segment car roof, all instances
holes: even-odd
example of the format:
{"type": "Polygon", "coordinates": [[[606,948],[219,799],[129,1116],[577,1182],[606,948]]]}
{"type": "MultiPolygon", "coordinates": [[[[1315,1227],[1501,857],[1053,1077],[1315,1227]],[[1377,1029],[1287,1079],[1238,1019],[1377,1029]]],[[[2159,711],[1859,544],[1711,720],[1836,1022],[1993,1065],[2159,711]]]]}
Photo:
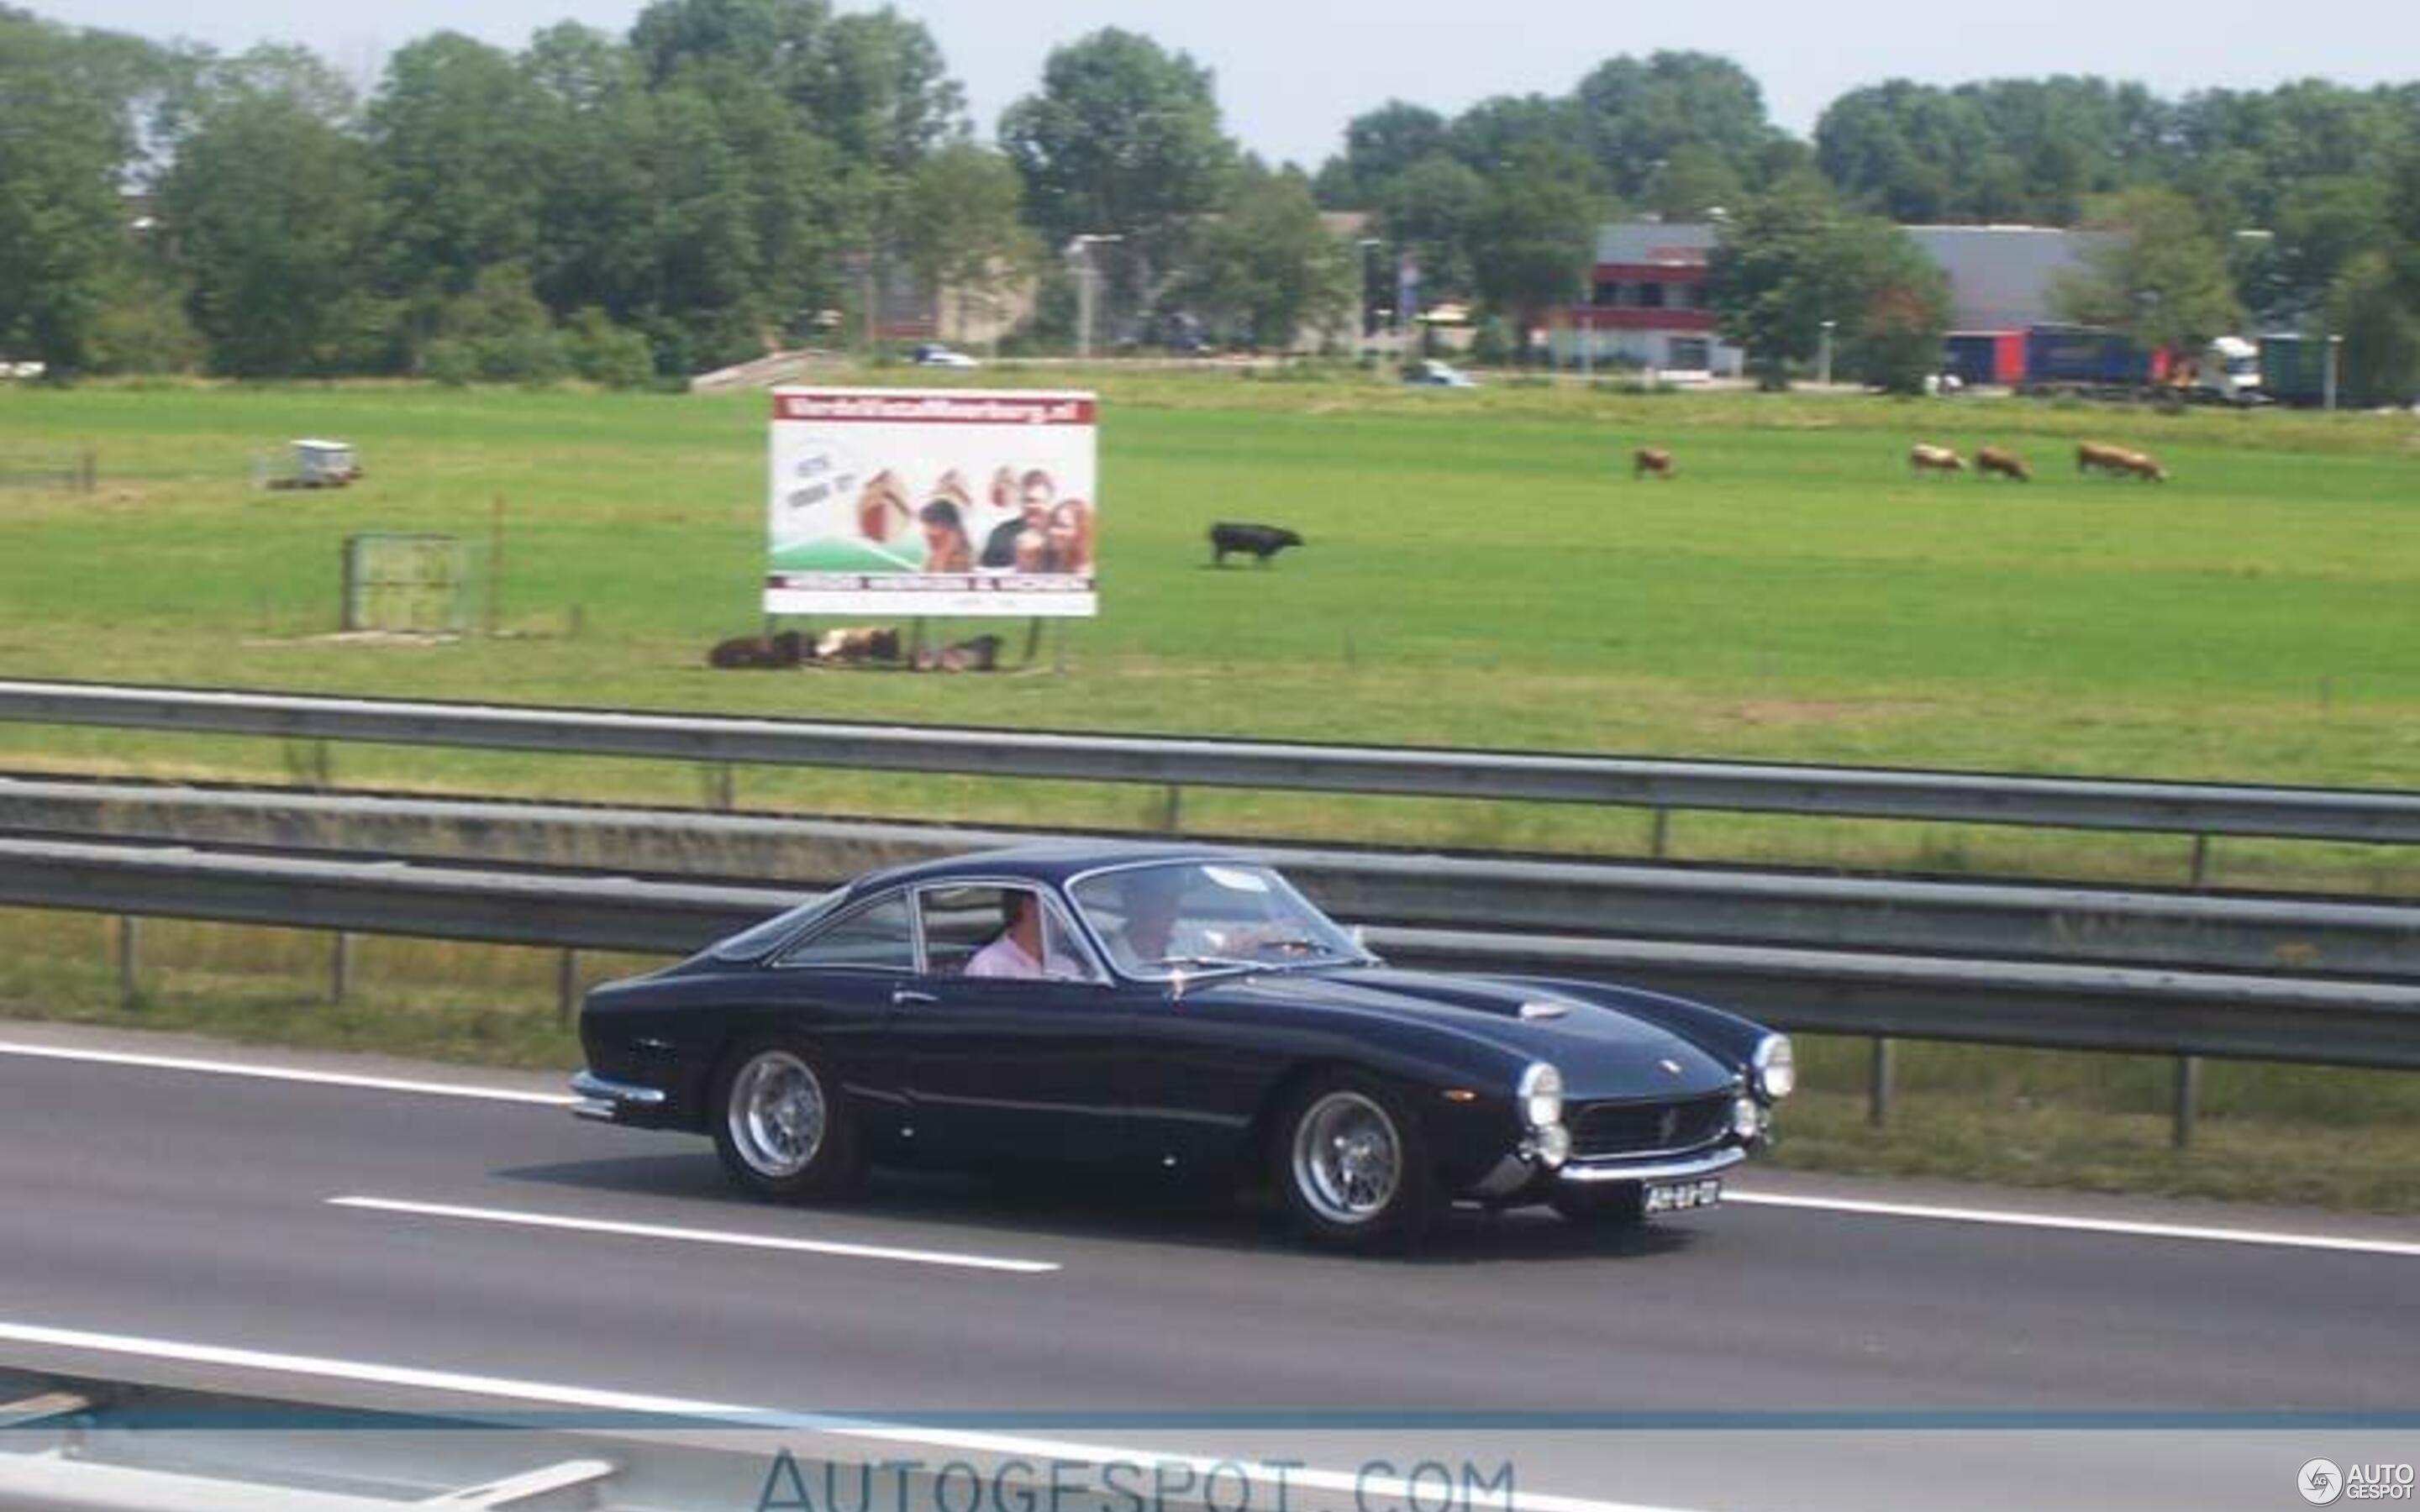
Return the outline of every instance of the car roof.
{"type": "Polygon", "coordinates": [[[1101,868],[1165,861],[1236,860],[1236,853],[1216,846],[1153,841],[1121,841],[1086,839],[1048,841],[964,854],[883,869],[861,875],[849,887],[852,893],[860,896],[894,886],[945,881],[958,877],[1009,878],[1062,887],[1072,877],[1101,868]]]}

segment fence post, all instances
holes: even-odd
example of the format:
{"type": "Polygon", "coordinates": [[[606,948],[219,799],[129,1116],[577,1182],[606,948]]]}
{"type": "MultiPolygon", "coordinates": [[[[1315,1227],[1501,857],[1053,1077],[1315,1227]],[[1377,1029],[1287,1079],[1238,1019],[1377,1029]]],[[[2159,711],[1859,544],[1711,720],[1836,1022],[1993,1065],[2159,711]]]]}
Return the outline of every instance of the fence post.
{"type": "Polygon", "coordinates": [[[1660,806],[1653,810],[1651,835],[1651,856],[1654,859],[1661,860],[1667,857],[1668,848],[1669,810],[1660,806]]]}
{"type": "Polygon", "coordinates": [[[2180,1150],[2189,1148],[2196,1116],[2202,1068],[2201,1057],[2185,1055],[2178,1057],[2176,1076],[2172,1133],[2172,1147],[2180,1150]]]}
{"type": "Polygon", "coordinates": [[[338,931],[334,935],[331,962],[330,1002],[334,1005],[343,1005],[350,995],[355,964],[355,936],[348,931],[338,931]]]}
{"type": "Polygon", "coordinates": [[[1887,1036],[1875,1036],[1871,1049],[1868,1122],[1870,1128],[1881,1129],[1886,1127],[1889,1121],[1892,1099],[1895,1064],[1895,1041],[1887,1036]]]}
{"type": "Polygon", "coordinates": [[[730,812],[735,807],[735,776],[733,766],[727,763],[716,763],[713,768],[710,803],[717,811],[730,812]]]}
{"type": "Polygon", "coordinates": [[[560,952],[557,975],[557,1028],[567,1028],[572,1025],[579,995],[579,951],[575,949],[566,949],[560,952]]]}
{"type": "Polygon", "coordinates": [[[2191,886],[2198,890],[2206,885],[2211,851],[2211,840],[2207,834],[2195,834],[2192,855],[2191,886]]]}
{"type": "Polygon", "coordinates": [[[79,492],[88,496],[97,492],[97,452],[89,446],[82,452],[79,483],[79,492]]]}
{"type": "Polygon", "coordinates": [[[132,1006],[140,1000],[140,920],[136,916],[123,915],[118,918],[117,965],[122,1004],[132,1006]]]}

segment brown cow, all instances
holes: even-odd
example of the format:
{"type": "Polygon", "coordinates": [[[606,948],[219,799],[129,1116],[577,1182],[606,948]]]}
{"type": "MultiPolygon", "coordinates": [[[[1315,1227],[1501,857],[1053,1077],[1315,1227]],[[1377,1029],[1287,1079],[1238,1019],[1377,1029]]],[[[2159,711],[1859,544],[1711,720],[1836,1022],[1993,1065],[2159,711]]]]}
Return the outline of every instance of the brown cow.
{"type": "Polygon", "coordinates": [[[2018,481],[2030,482],[2030,471],[2021,456],[2011,451],[1999,447],[1987,445],[1979,449],[1977,457],[1977,476],[1980,478],[1997,474],[2018,481]]]}
{"type": "Polygon", "coordinates": [[[1916,442],[1910,450],[1909,460],[1912,471],[1919,474],[1929,471],[1955,472],[1965,470],[1965,460],[1952,448],[1916,442]]]}
{"type": "Polygon", "coordinates": [[[1671,454],[1668,449],[1655,447],[1639,447],[1633,453],[1634,480],[1652,474],[1668,480],[1675,475],[1675,464],[1671,454]]]}
{"type": "Polygon", "coordinates": [[[2077,467],[2080,473],[2094,471],[2136,477],[2147,481],[2166,482],[2168,477],[2164,468],[2148,454],[2104,443],[2084,442],[2077,447],[2077,467]]]}

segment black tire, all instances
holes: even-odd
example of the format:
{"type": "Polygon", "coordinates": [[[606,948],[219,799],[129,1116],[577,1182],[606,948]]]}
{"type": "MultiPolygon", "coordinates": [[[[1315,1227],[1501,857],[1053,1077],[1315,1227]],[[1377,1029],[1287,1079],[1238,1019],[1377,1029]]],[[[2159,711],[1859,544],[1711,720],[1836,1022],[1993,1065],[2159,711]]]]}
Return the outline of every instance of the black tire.
{"type": "Polygon", "coordinates": [[[1592,1229],[1610,1231],[1637,1227],[1646,1223],[1643,1189],[1634,1184],[1604,1192],[1592,1192],[1582,1189],[1564,1188],[1557,1190],[1549,1198],[1550,1204],[1564,1220],[1592,1229]]]}
{"type": "Polygon", "coordinates": [[[1294,1090],[1273,1124],[1269,1153],[1272,1177],[1297,1230],[1314,1243],[1333,1250],[1360,1250],[1416,1240],[1435,1211],[1433,1173],[1423,1132],[1404,1096],[1382,1079],[1348,1070],[1317,1076],[1294,1090]]]}
{"type": "Polygon", "coordinates": [[[862,1170],[855,1119],[829,1058],[804,1041],[786,1037],[751,1041],[735,1048],[716,1072],[709,1108],[710,1128],[717,1152],[733,1182],[752,1195],[778,1201],[801,1202],[839,1196],[855,1185],[862,1170]]]}

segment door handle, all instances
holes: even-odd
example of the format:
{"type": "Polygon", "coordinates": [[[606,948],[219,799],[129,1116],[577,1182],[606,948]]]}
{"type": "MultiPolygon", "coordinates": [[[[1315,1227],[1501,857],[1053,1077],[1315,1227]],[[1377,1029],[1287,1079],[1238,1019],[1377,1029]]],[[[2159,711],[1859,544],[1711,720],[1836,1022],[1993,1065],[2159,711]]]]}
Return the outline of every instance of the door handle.
{"type": "Polygon", "coordinates": [[[893,1006],[927,1005],[936,1003],[938,999],[934,995],[904,987],[894,987],[890,996],[893,1006]]]}

